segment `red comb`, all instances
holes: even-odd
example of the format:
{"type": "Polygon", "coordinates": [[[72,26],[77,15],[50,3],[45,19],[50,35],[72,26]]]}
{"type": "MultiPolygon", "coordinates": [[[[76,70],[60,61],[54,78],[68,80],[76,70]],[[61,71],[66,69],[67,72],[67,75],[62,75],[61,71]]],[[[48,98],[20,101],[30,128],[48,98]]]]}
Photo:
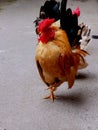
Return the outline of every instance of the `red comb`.
{"type": "Polygon", "coordinates": [[[41,23],[39,23],[38,31],[41,32],[42,32],[48,29],[48,27],[56,20],[52,19],[47,18],[47,19],[42,20],[41,23]]]}
{"type": "Polygon", "coordinates": [[[80,8],[78,6],[76,9],[72,11],[73,16],[75,14],[78,16],[80,16],[80,8]]]}

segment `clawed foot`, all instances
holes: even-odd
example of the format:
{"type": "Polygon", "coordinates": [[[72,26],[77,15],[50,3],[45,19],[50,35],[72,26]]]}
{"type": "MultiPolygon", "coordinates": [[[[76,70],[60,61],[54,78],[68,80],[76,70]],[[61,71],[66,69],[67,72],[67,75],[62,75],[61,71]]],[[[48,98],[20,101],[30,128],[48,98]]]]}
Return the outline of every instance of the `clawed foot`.
{"type": "Polygon", "coordinates": [[[54,95],[54,91],[57,89],[53,87],[49,87],[48,89],[50,90],[50,95],[44,98],[45,99],[52,99],[54,103],[54,99],[58,98],[54,95]]]}
{"type": "Polygon", "coordinates": [[[54,103],[54,99],[58,99],[56,98],[58,97],[53,94],[50,94],[50,95],[44,98],[45,99],[52,99],[54,103]]]}

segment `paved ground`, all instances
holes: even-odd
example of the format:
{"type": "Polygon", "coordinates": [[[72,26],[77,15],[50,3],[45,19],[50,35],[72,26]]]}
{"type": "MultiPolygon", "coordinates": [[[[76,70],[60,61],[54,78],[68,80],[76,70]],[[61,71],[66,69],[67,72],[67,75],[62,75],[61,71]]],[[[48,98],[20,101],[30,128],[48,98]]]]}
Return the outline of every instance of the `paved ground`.
{"type": "MultiPolygon", "coordinates": [[[[0,23],[0,130],[98,130],[98,69],[98,40],[92,39],[88,47],[88,50],[91,55],[87,57],[87,62],[88,60],[89,65],[86,69],[79,71],[79,77],[76,81],[72,89],[70,90],[67,89],[67,84],[62,84],[60,88],[56,92],[56,94],[61,97],[53,103],[52,101],[48,100],[44,100],[43,97],[48,94],[46,87],[40,78],[36,68],[35,61],[35,53],[37,38],[34,31],[34,27],[33,22],[37,15],[38,17],[39,7],[44,1],[36,0],[36,2],[29,0],[16,0],[15,2],[9,3],[2,3],[0,7],[0,23]]],[[[84,22],[91,26],[92,30],[92,34],[98,35],[98,0],[69,0],[68,3],[69,7],[74,8],[77,6],[80,6],[81,12],[80,22],[84,22]]]]}

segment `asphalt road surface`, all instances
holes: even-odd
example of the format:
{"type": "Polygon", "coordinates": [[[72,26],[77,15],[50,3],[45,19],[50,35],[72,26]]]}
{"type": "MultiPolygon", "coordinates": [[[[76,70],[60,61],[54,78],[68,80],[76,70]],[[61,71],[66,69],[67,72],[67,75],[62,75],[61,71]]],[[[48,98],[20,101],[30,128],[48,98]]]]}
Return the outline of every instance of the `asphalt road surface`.
{"type": "MultiPolygon", "coordinates": [[[[56,99],[54,103],[50,100],[43,99],[43,97],[47,96],[48,92],[45,85],[41,80],[36,67],[35,60],[35,52],[37,41],[37,37],[35,33],[35,28],[33,22],[39,14],[39,9],[42,4],[44,0],[40,1],[41,0],[32,1],[34,0],[17,0],[13,2],[8,2],[8,3],[0,1],[0,130],[98,130],[98,39],[92,39],[88,46],[87,50],[89,51],[90,55],[86,58],[89,65],[86,69],[79,71],[79,75],[75,82],[74,87],[70,90],[67,89],[67,82],[61,85],[56,92],[56,95],[61,98],[56,99]]],[[[79,23],[84,22],[91,27],[92,30],[91,35],[98,35],[98,0],[68,0],[68,7],[74,8],[79,6],[81,10],[81,15],[79,18],[79,23]]]]}

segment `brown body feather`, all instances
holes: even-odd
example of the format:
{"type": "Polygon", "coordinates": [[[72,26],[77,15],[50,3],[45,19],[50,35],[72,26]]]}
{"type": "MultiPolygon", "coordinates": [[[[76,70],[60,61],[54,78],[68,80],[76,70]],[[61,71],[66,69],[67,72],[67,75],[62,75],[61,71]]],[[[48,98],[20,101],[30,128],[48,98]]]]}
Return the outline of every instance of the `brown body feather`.
{"type": "Polygon", "coordinates": [[[80,59],[85,65],[84,55],[86,55],[86,52],[83,51],[78,49],[74,51],[72,51],[68,40],[67,35],[64,31],[58,28],[55,28],[55,35],[54,40],[50,41],[45,44],[44,44],[40,41],[38,45],[37,44],[36,53],[36,61],[39,72],[42,79],[48,86],[50,90],[50,96],[47,98],[51,98],[54,99],[55,97],[53,93],[53,91],[55,91],[60,84],[66,81],[68,82],[68,88],[71,88],[73,86],[75,79],[75,77],[77,73],[78,67],[79,69],[80,59]]]}

